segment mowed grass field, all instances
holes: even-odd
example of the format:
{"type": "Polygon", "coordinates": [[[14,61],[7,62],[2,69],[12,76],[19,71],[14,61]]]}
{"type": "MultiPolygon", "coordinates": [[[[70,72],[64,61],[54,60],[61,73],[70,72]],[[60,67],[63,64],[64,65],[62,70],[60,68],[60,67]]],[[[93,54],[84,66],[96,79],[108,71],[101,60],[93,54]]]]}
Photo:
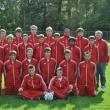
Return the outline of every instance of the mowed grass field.
{"type": "Polygon", "coordinates": [[[59,100],[47,101],[47,102],[44,100],[24,100],[22,99],[18,96],[3,96],[5,95],[0,96],[0,110],[110,110],[110,63],[109,63],[106,69],[107,86],[106,92],[104,93],[103,93],[100,88],[99,90],[96,97],[81,97],[77,96],[79,97],[73,96],[70,97],[66,100],[59,100]]]}

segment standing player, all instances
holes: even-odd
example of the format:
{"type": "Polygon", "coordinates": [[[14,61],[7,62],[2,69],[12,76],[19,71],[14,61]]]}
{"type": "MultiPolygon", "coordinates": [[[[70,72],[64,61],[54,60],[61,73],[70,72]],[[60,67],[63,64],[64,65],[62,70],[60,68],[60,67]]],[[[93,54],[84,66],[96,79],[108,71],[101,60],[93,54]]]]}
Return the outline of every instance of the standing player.
{"type": "Polygon", "coordinates": [[[52,26],[51,28],[50,26],[46,28],[46,33],[47,35],[45,39],[45,43],[47,43],[49,45],[55,41],[53,35],[52,36],[53,32],[52,26]]]}
{"type": "Polygon", "coordinates": [[[61,37],[59,41],[60,42],[64,45],[64,48],[67,48],[68,46],[69,36],[70,38],[71,33],[69,28],[65,28],[64,31],[64,36],[61,37]]]}
{"type": "Polygon", "coordinates": [[[88,44],[88,39],[84,37],[84,29],[82,28],[78,28],[76,31],[77,34],[76,39],[76,44],[81,50],[82,53],[84,49],[88,44]]]}
{"type": "Polygon", "coordinates": [[[18,49],[17,45],[13,44],[13,35],[11,34],[10,33],[7,37],[8,44],[5,44],[4,47],[4,61],[7,61],[9,58],[9,54],[11,50],[15,50],[17,54],[18,57],[18,49]]]}
{"type": "Polygon", "coordinates": [[[51,52],[52,57],[56,59],[57,63],[57,67],[58,66],[60,62],[64,59],[64,47],[62,43],[60,41],[59,43],[60,35],[59,33],[55,33],[54,36],[55,38],[55,42],[54,42],[50,44],[51,52]]]}
{"type": "Polygon", "coordinates": [[[0,46],[5,46],[3,45],[7,44],[6,34],[6,30],[5,29],[1,29],[0,32],[0,46]]]}
{"type": "Polygon", "coordinates": [[[15,31],[15,36],[13,42],[13,44],[16,44],[18,46],[22,41],[22,29],[19,27],[17,27],[15,31]]]}
{"type": "Polygon", "coordinates": [[[45,57],[42,58],[39,63],[39,72],[42,76],[46,84],[49,85],[50,80],[54,75],[55,77],[56,64],[56,60],[55,59],[51,57],[51,48],[50,47],[46,47],[45,50],[45,57]]]}
{"type": "Polygon", "coordinates": [[[45,56],[44,52],[45,54],[45,48],[49,46],[47,45],[49,44],[45,43],[45,36],[42,34],[40,34],[39,36],[38,34],[39,42],[35,44],[34,49],[34,58],[38,60],[38,61],[42,59],[41,58],[45,56]]]}
{"type": "Polygon", "coordinates": [[[106,41],[102,38],[103,36],[103,35],[102,31],[96,31],[95,33],[96,39],[95,43],[98,49],[98,53],[99,57],[98,55],[99,62],[97,66],[97,72],[96,76],[97,80],[97,88],[99,85],[99,75],[100,77],[102,91],[105,91],[106,89],[106,79],[105,75],[106,65],[107,65],[109,60],[108,51],[108,46],[106,41]]]}
{"type": "Polygon", "coordinates": [[[71,50],[71,55],[72,53],[71,57],[73,60],[77,62],[77,65],[81,60],[82,56],[80,48],[76,45],[76,39],[74,37],[70,37],[69,40],[69,44],[67,48],[70,50],[71,50]]]}
{"type": "Polygon", "coordinates": [[[27,58],[23,60],[22,64],[23,74],[23,78],[28,72],[28,68],[29,64],[31,64],[35,66],[35,69],[37,73],[38,71],[38,61],[37,60],[33,58],[33,48],[27,48],[27,58]]]}
{"type": "Polygon", "coordinates": [[[26,58],[27,58],[27,48],[33,48],[33,45],[29,42],[28,41],[28,35],[27,34],[23,34],[23,42],[18,45],[19,56],[19,60],[22,61],[26,58]]]}
{"type": "Polygon", "coordinates": [[[95,96],[96,94],[95,87],[96,89],[96,83],[95,79],[96,75],[96,64],[90,60],[91,56],[91,53],[89,52],[85,52],[84,55],[85,60],[79,63],[78,71],[79,70],[78,72],[79,76],[78,80],[79,94],[81,96],[89,95],[90,96],[95,96]]]}
{"type": "Polygon", "coordinates": [[[71,91],[74,95],[78,95],[77,80],[77,63],[73,60],[71,58],[71,51],[67,49],[66,48],[64,53],[65,59],[58,65],[63,68],[63,76],[64,76],[68,79],[70,87],[70,93],[71,91]]]}
{"type": "Polygon", "coordinates": [[[16,51],[12,50],[11,52],[10,50],[10,59],[6,61],[4,65],[5,71],[5,95],[16,94],[18,93],[18,89],[20,86],[21,82],[22,70],[22,66],[21,62],[16,59],[16,55],[17,55],[16,51]]]}
{"type": "Polygon", "coordinates": [[[36,25],[32,25],[30,26],[31,34],[29,37],[29,41],[32,45],[33,43],[33,47],[37,42],[38,44],[38,38],[37,34],[38,28],[36,25]]]}

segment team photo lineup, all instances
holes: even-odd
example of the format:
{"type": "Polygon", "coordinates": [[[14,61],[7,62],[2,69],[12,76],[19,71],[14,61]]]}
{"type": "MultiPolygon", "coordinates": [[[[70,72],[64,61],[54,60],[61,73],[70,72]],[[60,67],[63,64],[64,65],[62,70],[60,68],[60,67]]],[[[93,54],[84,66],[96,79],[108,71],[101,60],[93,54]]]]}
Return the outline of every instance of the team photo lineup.
{"type": "Polygon", "coordinates": [[[97,93],[100,87],[102,92],[106,92],[106,74],[105,76],[106,67],[109,61],[109,48],[108,43],[103,37],[103,32],[97,29],[94,34],[89,36],[85,37],[85,30],[80,27],[76,29],[76,36],[71,36],[71,31],[69,28],[65,28],[62,37],[59,33],[55,32],[51,26],[48,26],[45,30],[46,35],[42,34],[38,34],[38,27],[35,25],[30,25],[30,35],[23,33],[22,28],[18,27],[15,30],[15,35],[12,34],[6,35],[6,29],[0,29],[0,95],[5,95],[6,98],[8,94],[9,95],[19,95],[22,99],[33,100],[38,100],[42,99],[51,101],[57,99],[66,99],[72,96],[82,96],[97,97],[97,93]],[[4,79],[4,90],[2,90],[3,77],[4,79]]]}

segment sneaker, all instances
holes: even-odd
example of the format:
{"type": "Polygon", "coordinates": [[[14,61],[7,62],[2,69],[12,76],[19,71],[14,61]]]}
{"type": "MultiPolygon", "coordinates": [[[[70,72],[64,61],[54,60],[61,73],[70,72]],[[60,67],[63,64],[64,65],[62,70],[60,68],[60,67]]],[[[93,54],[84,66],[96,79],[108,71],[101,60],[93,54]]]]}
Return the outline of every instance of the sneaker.
{"type": "Polygon", "coordinates": [[[106,87],[104,86],[102,86],[102,91],[105,92],[106,91],[106,87]]]}

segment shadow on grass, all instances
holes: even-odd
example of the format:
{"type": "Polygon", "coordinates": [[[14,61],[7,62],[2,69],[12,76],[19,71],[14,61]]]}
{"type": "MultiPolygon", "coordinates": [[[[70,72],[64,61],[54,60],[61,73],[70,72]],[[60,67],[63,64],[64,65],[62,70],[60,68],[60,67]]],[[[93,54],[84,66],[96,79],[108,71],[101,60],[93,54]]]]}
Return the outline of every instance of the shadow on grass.
{"type": "Polygon", "coordinates": [[[97,96],[95,97],[81,97],[77,96],[79,97],[72,96],[70,97],[66,100],[54,100],[50,102],[51,101],[47,101],[47,102],[44,100],[24,100],[20,98],[22,97],[16,96],[0,96],[0,108],[3,109],[8,110],[8,109],[29,110],[31,109],[36,110],[34,109],[41,110],[52,110],[50,109],[58,110],[62,109],[62,110],[64,109],[71,110],[75,109],[73,110],[81,110],[85,108],[88,108],[91,104],[93,105],[97,105],[97,104],[102,102],[103,101],[103,97],[102,96],[103,92],[99,92],[97,96]]]}

